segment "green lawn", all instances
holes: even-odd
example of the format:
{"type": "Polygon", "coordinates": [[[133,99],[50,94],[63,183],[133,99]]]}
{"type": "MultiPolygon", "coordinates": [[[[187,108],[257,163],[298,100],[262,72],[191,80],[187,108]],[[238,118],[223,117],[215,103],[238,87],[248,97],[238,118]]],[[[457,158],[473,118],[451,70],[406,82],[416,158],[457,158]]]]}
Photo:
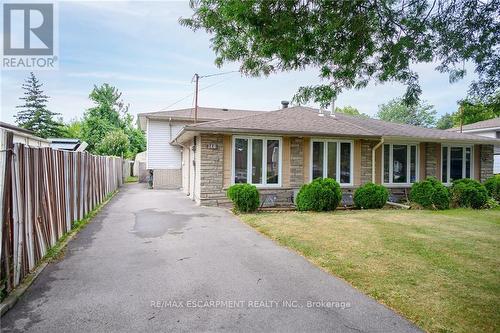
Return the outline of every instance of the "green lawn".
{"type": "Polygon", "coordinates": [[[134,183],[138,182],[138,176],[129,176],[125,179],[125,183],[134,183]]]}
{"type": "Polygon", "coordinates": [[[425,330],[432,332],[500,332],[500,210],[479,210],[456,209],[445,211],[393,210],[339,211],[332,213],[302,213],[298,212],[264,213],[241,215],[242,220],[279,243],[295,250],[334,275],[341,277],[360,290],[394,309],[425,330]]]}

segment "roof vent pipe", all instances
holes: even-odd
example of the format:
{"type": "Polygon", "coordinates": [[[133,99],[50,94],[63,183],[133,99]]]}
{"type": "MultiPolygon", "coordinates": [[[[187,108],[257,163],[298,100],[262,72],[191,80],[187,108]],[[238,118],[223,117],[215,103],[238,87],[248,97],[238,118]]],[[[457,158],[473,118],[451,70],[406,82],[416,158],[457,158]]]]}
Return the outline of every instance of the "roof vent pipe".
{"type": "Polygon", "coordinates": [[[288,108],[289,104],[289,101],[283,100],[282,102],[281,100],[282,109],[288,108]]]}

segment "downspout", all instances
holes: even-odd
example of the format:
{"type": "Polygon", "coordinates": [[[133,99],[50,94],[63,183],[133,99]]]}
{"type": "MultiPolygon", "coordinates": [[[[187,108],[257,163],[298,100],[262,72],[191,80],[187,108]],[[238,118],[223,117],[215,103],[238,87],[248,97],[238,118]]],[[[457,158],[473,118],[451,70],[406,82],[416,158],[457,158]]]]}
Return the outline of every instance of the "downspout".
{"type": "Polygon", "coordinates": [[[173,118],[169,117],[169,122],[168,120],[169,126],[169,141],[173,140],[172,139],[172,132],[171,119],[173,118]]]}
{"type": "Polygon", "coordinates": [[[375,153],[378,148],[384,143],[384,138],[382,137],[380,142],[372,148],[372,183],[375,183],[375,181],[376,175],[375,177],[376,172],[375,157],[376,153],[375,153]]]}

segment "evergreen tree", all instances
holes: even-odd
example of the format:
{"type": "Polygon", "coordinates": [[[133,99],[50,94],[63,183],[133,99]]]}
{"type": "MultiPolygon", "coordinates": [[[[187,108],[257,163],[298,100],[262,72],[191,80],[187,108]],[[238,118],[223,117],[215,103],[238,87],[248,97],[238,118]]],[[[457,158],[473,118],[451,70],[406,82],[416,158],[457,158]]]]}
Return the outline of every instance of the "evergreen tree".
{"type": "Polygon", "coordinates": [[[18,125],[29,130],[33,131],[36,135],[44,138],[61,136],[62,123],[53,118],[58,114],[48,110],[46,103],[48,102],[49,96],[45,95],[42,89],[43,84],[41,84],[32,71],[29,76],[22,85],[22,89],[24,90],[24,97],[19,98],[24,101],[24,105],[16,106],[20,109],[15,117],[18,125]]]}

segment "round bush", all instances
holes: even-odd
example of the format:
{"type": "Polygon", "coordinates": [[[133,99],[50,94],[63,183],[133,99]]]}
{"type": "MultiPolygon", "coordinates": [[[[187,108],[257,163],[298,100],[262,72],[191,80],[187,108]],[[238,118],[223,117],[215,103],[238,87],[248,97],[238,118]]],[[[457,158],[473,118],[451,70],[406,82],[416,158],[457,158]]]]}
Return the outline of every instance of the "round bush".
{"type": "Polygon", "coordinates": [[[260,202],[258,189],[253,185],[244,183],[246,184],[236,184],[229,187],[227,191],[227,195],[233,203],[235,210],[242,212],[251,212],[255,211],[258,207],[260,202]]]}
{"type": "Polygon", "coordinates": [[[342,195],[339,184],[334,180],[330,178],[317,178],[308,184],[304,184],[299,191],[296,201],[296,206],[299,211],[331,211],[336,209],[342,199],[342,195]]]}
{"type": "Polygon", "coordinates": [[[437,209],[439,210],[448,209],[450,201],[449,191],[438,179],[434,177],[430,177],[426,179],[426,180],[414,183],[411,188],[410,195],[410,201],[416,203],[424,208],[431,209],[437,209]]]}
{"type": "Polygon", "coordinates": [[[479,209],[483,207],[487,203],[488,199],[488,193],[485,187],[477,181],[472,179],[461,179],[453,182],[451,189],[451,193],[452,201],[453,205],[457,207],[466,207],[470,208],[479,209]]]}
{"type": "Polygon", "coordinates": [[[389,192],[384,186],[371,183],[368,183],[356,189],[353,199],[354,204],[357,208],[368,209],[372,209],[381,208],[385,205],[387,201],[389,196],[389,192]]]}
{"type": "Polygon", "coordinates": [[[497,174],[487,179],[483,184],[487,190],[490,197],[494,199],[499,202],[500,202],[500,174],[497,174]]]}

